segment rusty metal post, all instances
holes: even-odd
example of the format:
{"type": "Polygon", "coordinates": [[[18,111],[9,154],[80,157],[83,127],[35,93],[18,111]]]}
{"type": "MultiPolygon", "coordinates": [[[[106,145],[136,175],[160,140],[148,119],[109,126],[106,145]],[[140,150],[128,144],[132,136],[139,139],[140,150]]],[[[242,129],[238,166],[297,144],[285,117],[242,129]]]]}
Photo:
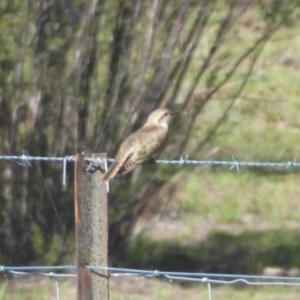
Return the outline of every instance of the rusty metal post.
{"type": "MultiPolygon", "coordinates": [[[[94,272],[86,268],[87,265],[108,267],[108,217],[107,198],[106,185],[101,182],[103,174],[96,168],[100,166],[104,169],[104,163],[93,162],[90,171],[86,171],[88,164],[84,161],[84,157],[80,154],[76,155],[75,168],[75,214],[76,236],[77,272],[77,300],[109,300],[109,286],[108,273],[106,270],[94,272]]],[[[91,158],[106,158],[106,154],[93,154],[91,158]]]]}

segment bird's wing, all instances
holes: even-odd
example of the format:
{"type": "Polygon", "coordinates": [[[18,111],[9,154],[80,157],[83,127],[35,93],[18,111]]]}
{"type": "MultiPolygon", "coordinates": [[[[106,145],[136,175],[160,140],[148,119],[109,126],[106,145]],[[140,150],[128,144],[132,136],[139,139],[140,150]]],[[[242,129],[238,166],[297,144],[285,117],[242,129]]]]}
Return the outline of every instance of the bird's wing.
{"type": "Polygon", "coordinates": [[[143,128],[143,130],[138,131],[131,135],[128,140],[130,143],[131,139],[133,142],[132,144],[134,149],[133,154],[125,160],[123,166],[119,170],[118,174],[125,174],[134,169],[137,165],[142,163],[160,151],[163,145],[167,135],[167,131],[156,127],[154,128],[143,128]]]}
{"type": "Polygon", "coordinates": [[[167,130],[164,128],[156,127],[152,127],[143,127],[126,138],[122,144],[115,159],[115,162],[110,166],[103,179],[104,182],[108,181],[113,178],[117,174],[125,174],[129,172],[134,169],[137,165],[142,163],[150,158],[160,151],[165,141],[167,134],[167,130]]]}

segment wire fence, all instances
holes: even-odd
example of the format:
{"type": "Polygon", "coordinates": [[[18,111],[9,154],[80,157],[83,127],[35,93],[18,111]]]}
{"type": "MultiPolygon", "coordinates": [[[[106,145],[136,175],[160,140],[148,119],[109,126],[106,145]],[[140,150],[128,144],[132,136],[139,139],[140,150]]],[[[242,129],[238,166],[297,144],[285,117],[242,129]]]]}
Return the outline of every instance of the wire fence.
{"type": "MultiPolygon", "coordinates": [[[[156,163],[160,164],[181,165],[179,166],[192,165],[198,165],[221,166],[229,166],[231,170],[235,168],[238,172],[240,167],[255,167],[278,168],[283,168],[287,169],[294,168],[300,168],[300,164],[295,157],[293,161],[279,162],[254,162],[238,161],[233,155],[231,161],[207,160],[189,160],[187,155],[184,157],[182,157],[178,160],[156,160],[156,163]]],[[[41,161],[64,162],[75,162],[75,156],[55,157],[50,157],[32,156],[24,154],[20,156],[6,156],[0,155],[0,160],[9,161],[14,161],[22,163],[25,165],[30,165],[30,161],[41,161]]],[[[101,162],[101,158],[84,158],[88,162],[101,162]]],[[[108,162],[114,162],[114,159],[108,157],[106,160],[108,162]]]]}
{"type": "MultiPolygon", "coordinates": [[[[207,296],[209,300],[212,300],[213,295],[212,290],[213,285],[238,285],[242,284],[246,286],[289,286],[300,287],[300,277],[271,276],[257,275],[223,274],[201,273],[171,272],[131,269],[94,266],[86,266],[86,268],[94,271],[101,270],[108,270],[110,277],[133,277],[152,278],[174,282],[192,282],[207,285],[207,296]]],[[[60,300],[60,280],[67,278],[76,278],[76,266],[17,266],[13,267],[7,266],[0,266],[0,273],[7,277],[12,277],[41,276],[53,279],[55,284],[56,298],[60,300]]],[[[191,160],[186,156],[176,160],[155,160],[159,164],[166,164],[183,166],[192,165],[223,166],[240,171],[240,167],[284,168],[285,169],[299,168],[300,164],[295,160],[284,162],[253,162],[239,161],[233,156],[231,161],[205,160],[191,160]]],[[[55,157],[30,156],[25,150],[22,155],[6,156],[1,155],[0,160],[7,161],[13,161],[21,164],[24,166],[31,166],[30,162],[38,161],[63,162],[63,181],[65,181],[66,167],[67,162],[75,162],[75,156],[55,157]]],[[[104,162],[98,158],[84,158],[88,162],[104,162]]],[[[113,162],[115,159],[107,158],[105,162],[113,162]]]]}
{"type": "MultiPolygon", "coordinates": [[[[295,157],[293,161],[279,162],[253,162],[239,161],[232,155],[232,161],[206,160],[189,160],[187,154],[185,157],[181,156],[179,160],[156,160],[155,162],[159,164],[164,164],[184,166],[190,165],[199,166],[226,166],[230,168],[230,170],[235,170],[240,173],[240,167],[253,167],[290,169],[295,168],[300,168],[300,163],[297,163],[297,159],[295,157]]],[[[74,155],[62,157],[52,157],[30,156],[25,149],[22,156],[17,156],[0,156],[0,160],[7,161],[14,161],[19,163],[25,166],[31,166],[30,161],[42,161],[59,162],[63,162],[63,172],[62,177],[63,185],[67,184],[66,183],[66,168],[67,162],[75,162],[75,157],[74,155]]],[[[85,158],[85,161],[90,162],[103,162],[103,159],[99,158],[85,158]]],[[[114,162],[114,159],[110,158],[106,158],[104,161],[107,170],[107,162],[114,162]]],[[[109,192],[109,186],[107,183],[107,192],[109,192]]]]}
{"type": "MultiPolygon", "coordinates": [[[[86,266],[86,268],[95,272],[101,270],[108,270],[110,277],[134,277],[153,278],[170,282],[186,282],[203,284],[207,285],[207,296],[209,300],[213,300],[212,285],[235,285],[256,286],[287,286],[300,287],[300,277],[267,276],[259,275],[222,274],[204,273],[174,272],[170,272],[154,270],[145,270],[121,268],[94,266],[86,266]]],[[[76,267],[68,265],[70,266],[17,266],[13,267],[7,266],[0,266],[0,273],[2,273],[6,276],[18,277],[31,276],[40,276],[47,277],[54,280],[56,293],[56,298],[60,300],[60,280],[67,278],[77,278],[75,273],[76,267]],[[70,273],[56,273],[65,271],[70,273]]]]}

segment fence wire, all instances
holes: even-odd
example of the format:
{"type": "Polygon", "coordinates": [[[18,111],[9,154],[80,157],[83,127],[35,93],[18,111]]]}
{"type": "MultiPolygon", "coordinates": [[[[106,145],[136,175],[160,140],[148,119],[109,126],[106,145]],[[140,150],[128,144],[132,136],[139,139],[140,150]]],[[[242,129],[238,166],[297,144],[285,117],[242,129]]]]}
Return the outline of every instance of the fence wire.
{"type": "MultiPolygon", "coordinates": [[[[287,286],[300,287],[300,277],[267,276],[263,275],[252,275],[230,274],[199,273],[179,272],[172,272],[153,270],[145,270],[121,268],[94,266],[86,266],[86,268],[94,271],[101,270],[108,270],[110,277],[133,277],[152,278],[162,280],[164,279],[170,282],[187,282],[203,284],[207,284],[208,299],[212,300],[212,285],[240,285],[242,284],[246,286],[287,286]]],[[[55,284],[56,294],[57,299],[60,300],[60,289],[59,284],[61,279],[70,278],[76,278],[76,267],[68,265],[69,266],[16,266],[12,267],[8,266],[0,266],[0,272],[7,276],[18,277],[16,278],[27,276],[40,276],[47,277],[54,280],[55,284]],[[70,273],[55,273],[58,272],[65,272],[65,271],[70,273]]]]}
{"type": "MultiPolygon", "coordinates": [[[[261,275],[220,274],[205,273],[171,272],[130,269],[95,266],[86,266],[91,270],[108,270],[110,277],[136,277],[164,279],[170,282],[191,282],[205,284],[207,285],[208,299],[212,300],[212,285],[230,285],[243,284],[247,286],[289,286],[300,287],[300,277],[267,276],[261,275]]],[[[14,267],[6,266],[0,266],[0,272],[7,276],[17,277],[32,276],[43,276],[55,280],[56,299],[60,300],[60,288],[59,284],[61,279],[70,278],[76,278],[76,266],[18,266],[14,267]]],[[[231,169],[236,169],[239,173],[240,167],[254,167],[277,168],[283,168],[288,169],[295,168],[299,168],[300,164],[296,160],[284,162],[255,162],[237,161],[233,155],[231,161],[205,160],[189,160],[187,155],[177,160],[155,160],[159,164],[166,164],[184,166],[190,165],[227,166],[231,169]]],[[[55,157],[30,156],[25,150],[21,156],[0,156],[0,160],[7,161],[14,161],[26,166],[31,166],[30,161],[36,161],[64,162],[63,177],[65,177],[66,163],[75,161],[75,156],[55,157]]],[[[100,158],[84,158],[88,162],[104,162],[100,158]]],[[[106,158],[105,162],[114,162],[113,158],[106,158]]]]}
{"type": "MultiPolygon", "coordinates": [[[[156,163],[160,164],[181,165],[179,166],[192,165],[199,165],[222,166],[229,166],[231,170],[235,168],[239,171],[239,167],[256,167],[279,168],[287,168],[285,169],[294,168],[300,168],[300,163],[298,163],[296,157],[293,161],[279,162],[254,162],[238,161],[233,155],[231,161],[207,160],[189,160],[187,156],[179,158],[181,159],[177,160],[156,160],[156,163]]],[[[29,161],[41,161],[64,162],[75,162],[75,156],[55,157],[50,157],[32,156],[24,154],[20,156],[6,156],[0,155],[0,160],[9,161],[14,161],[22,163],[25,165],[30,165],[29,161]]],[[[99,158],[84,158],[88,162],[104,162],[99,158]]],[[[114,159],[108,158],[103,161],[114,162],[114,159]]]]}
{"type": "MultiPolygon", "coordinates": [[[[239,161],[232,155],[232,161],[206,160],[189,160],[187,154],[185,157],[181,156],[179,160],[156,160],[155,162],[159,164],[164,164],[184,166],[190,165],[199,166],[228,166],[231,170],[235,170],[240,173],[240,167],[253,167],[276,168],[286,168],[284,169],[300,168],[300,164],[295,157],[293,161],[281,162],[253,162],[239,161]]],[[[63,185],[66,185],[66,170],[67,162],[74,162],[76,158],[74,155],[62,157],[52,157],[30,156],[25,149],[22,156],[10,156],[0,156],[0,160],[7,161],[13,161],[18,163],[24,166],[31,166],[30,161],[42,161],[63,162],[63,166],[62,181],[63,185]]],[[[114,162],[115,160],[111,158],[107,158],[103,159],[99,158],[87,158],[86,156],[85,161],[89,162],[93,162],[104,163],[106,171],[107,169],[107,162],[114,162]]],[[[109,194],[109,185],[107,182],[107,191],[109,194]]]]}

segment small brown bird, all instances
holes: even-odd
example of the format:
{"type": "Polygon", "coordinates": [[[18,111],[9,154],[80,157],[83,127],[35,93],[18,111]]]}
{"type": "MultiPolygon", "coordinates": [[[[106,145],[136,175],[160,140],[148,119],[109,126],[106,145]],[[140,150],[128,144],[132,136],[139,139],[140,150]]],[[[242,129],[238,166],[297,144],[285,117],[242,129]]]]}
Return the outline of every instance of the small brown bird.
{"type": "Polygon", "coordinates": [[[151,113],[143,126],[135,132],[128,136],[121,145],[114,162],[109,168],[107,172],[104,175],[102,181],[106,182],[113,178],[117,174],[125,174],[131,171],[138,165],[151,158],[161,150],[166,139],[168,131],[168,125],[170,120],[173,115],[177,114],[166,108],[158,108],[151,113]]]}

